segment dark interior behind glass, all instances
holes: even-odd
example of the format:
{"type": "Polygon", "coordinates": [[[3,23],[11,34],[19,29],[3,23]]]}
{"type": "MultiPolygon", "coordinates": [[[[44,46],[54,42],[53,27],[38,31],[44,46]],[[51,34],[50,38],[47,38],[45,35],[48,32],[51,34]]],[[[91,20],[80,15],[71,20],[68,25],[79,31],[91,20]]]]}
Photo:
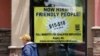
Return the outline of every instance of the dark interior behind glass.
{"type": "MultiPolygon", "coordinates": [[[[86,18],[86,1],[84,0],[75,0],[75,4],[77,4],[74,6],[78,6],[83,8],[83,39],[84,43],[57,43],[45,44],[47,43],[43,44],[38,44],[38,50],[39,56],[86,56],[86,54],[87,50],[86,52],[87,48],[85,47],[87,47],[86,43],[87,44],[86,38],[87,40],[86,26],[87,23],[86,18]]],[[[41,7],[45,7],[43,6],[47,7],[51,7],[53,5],[55,6],[55,4],[49,4],[48,6],[45,6],[44,2],[48,2],[48,0],[31,0],[30,3],[30,35],[33,36],[34,36],[34,23],[33,22],[34,18],[33,13],[34,15],[34,11],[33,7],[37,6],[41,7]]],[[[34,41],[34,38],[32,38],[32,41],[34,41]]],[[[58,1],[60,0],[56,0],[58,1]]]]}

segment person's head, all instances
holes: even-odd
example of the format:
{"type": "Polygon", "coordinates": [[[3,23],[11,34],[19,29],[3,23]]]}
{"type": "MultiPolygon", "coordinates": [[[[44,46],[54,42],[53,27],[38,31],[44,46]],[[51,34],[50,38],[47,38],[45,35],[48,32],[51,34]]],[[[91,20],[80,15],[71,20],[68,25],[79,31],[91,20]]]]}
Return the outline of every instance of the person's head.
{"type": "Polygon", "coordinates": [[[22,40],[23,44],[25,44],[30,41],[31,41],[31,38],[29,34],[25,34],[19,38],[22,40]]]}

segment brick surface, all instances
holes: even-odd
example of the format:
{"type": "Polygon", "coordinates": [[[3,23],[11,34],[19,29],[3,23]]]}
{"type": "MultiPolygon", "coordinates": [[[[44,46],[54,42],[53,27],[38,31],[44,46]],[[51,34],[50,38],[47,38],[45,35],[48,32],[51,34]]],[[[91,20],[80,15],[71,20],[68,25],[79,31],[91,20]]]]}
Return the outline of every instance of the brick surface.
{"type": "Polygon", "coordinates": [[[9,56],[9,51],[8,47],[10,44],[11,32],[10,30],[0,30],[0,56],[9,56]]]}
{"type": "Polygon", "coordinates": [[[93,50],[94,56],[100,56],[100,38],[95,38],[94,41],[94,49],[93,50]]]}

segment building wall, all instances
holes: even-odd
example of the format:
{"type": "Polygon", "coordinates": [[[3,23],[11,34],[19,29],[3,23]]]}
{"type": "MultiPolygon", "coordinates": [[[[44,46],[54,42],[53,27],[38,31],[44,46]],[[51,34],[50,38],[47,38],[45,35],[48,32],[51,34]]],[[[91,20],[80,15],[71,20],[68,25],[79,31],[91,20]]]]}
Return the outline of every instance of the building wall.
{"type": "Polygon", "coordinates": [[[91,28],[94,26],[94,14],[95,16],[94,12],[95,14],[94,10],[95,11],[94,7],[95,9],[94,5],[95,7],[94,1],[96,0],[87,0],[88,4],[87,2],[88,6],[87,4],[87,44],[88,56],[93,56],[93,33],[91,28]]]}
{"type": "Polygon", "coordinates": [[[11,42],[12,46],[21,46],[22,44],[20,43],[22,43],[19,38],[20,37],[24,34],[27,34],[25,33],[29,34],[29,0],[12,0],[12,22],[11,20],[12,30],[11,28],[12,32],[12,41],[11,39],[12,43],[11,42]]]}
{"type": "Polygon", "coordinates": [[[87,37],[87,42],[88,40],[87,44],[88,43],[87,47],[89,48],[93,48],[93,42],[92,44],[93,40],[93,37],[91,28],[94,26],[94,0],[88,0],[87,10],[88,8],[87,13],[87,34],[88,32],[87,37]]]}
{"type": "Polygon", "coordinates": [[[0,0],[0,28],[11,28],[11,0],[0,0]]]}
{"type": "MultiPolygon", "coordinates": [[[[11,46],[9,47],[11,51],[10,54],[11,52],[10,56],[15,56],[16,55],[20,56],[20,48],[22,47],[19,47],[23,45],[22,44],[20,40],[19,39],[20,36],[26,33],[29,33],[29,0],[12,0],[12,22],[11,20],[12,26],[12,33],[11,42],[11,46]]],[[[88,56],[92,56],[93,54],[93,34],[91,29],[94,25],[94,0],[86,0],[88,1],[87,10],[88,8],[87,13],[88,13],[87,16],[87,34],[88,32],[87,37],[87,42],[88,52],[88,56]]]]}
{"type": "Polygon", "coordinates": [[[21,50],[22,46],[21,48],[22,44],[22,41],[21,43],[20,37],[24,34],[29,34],[29,5],[30,1],[29,3],[30,0],[12,0],[12,4],[11,2],[12,6],[12,9],[11,7],[12,12],[11,23],[11,46],[9,46],[10,51],[10,55],[8,56],[21,56],[21,50]]]}
{"type": "Polygon", "coordinates": [[[10,40],[11,34],[11,30],[7,29],[2,29],[4,30],[0,29],[0,56],[8,56],[9,52],[8,46],[10,45],[11,41],[10,40]]]}
{"type": "Polygon", "coordinates": [[[9,52],[8,46],[10,45],[11,41],[10,42],[11,38],[11,0],[0,0],[0,56],[8,56],[9,52]]]}
{"type": "Polygon", "coordinates": [[[0,0],[0,28],[10,28],[11,26],[11,0],[0,0]]]}
{"type": "Polygon", "coordinates": [[[95,0],[95,19],[94,17],[95,24],[92,28],[92,32],[94,36],[93,37],[93,41],[94,39],[93,44],[93,55],[96,56],[100,56],[100,5],[99,7],[100,3],[100,0],[95,0]]]}
{"type": "Polygon", "coordinates": [[[95,0],[95,26],[99,26],[100,28],[100,0],[95,0]]]}
{"type": "Polygon", "coordinates": [[[93,43],[93,38],[91,29],[94,25],[94,0],[88,0],[87,10],[88,8],[87,13],[87,34],[88,32],[87,37],[87,39],[88,43],[87,41],[88,45],[87,46],[89,47],[87,48],[92,48],[93,46],[92,41],[93,43]]]}

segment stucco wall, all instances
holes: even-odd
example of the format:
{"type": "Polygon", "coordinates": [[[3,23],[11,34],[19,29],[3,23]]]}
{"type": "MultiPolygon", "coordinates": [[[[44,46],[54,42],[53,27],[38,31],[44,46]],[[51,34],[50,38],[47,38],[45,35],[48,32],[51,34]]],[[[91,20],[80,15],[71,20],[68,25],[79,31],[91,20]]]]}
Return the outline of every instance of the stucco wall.
{"type": "Polygon", "coordinates": [[[12,41],[11,39],[12,43],[11,41],[12,46],[21,46],[22,44],[19,38],[20,36],[24,34],[29,33],[29,2],[30,4],[29,0],[12,0],[12,21],[11,22],[12,26],[12,30],[11,28],[12,32],[12,38],[11,36],[12,41]]]}
{"type": "Polygon", "coordinates": [[[11,20],[11,46],[7,47],[10,49],[10,55],[8,56],[21,56],[21,49],[22,43],[20,39],[19,40],[20,36],[24,35],[22,34],[27,34],[25,33],[29,34],[29,5],[30,1],[29,3],[30,0],[12,0],[11,7],[12,5],[11,12],[12,12],[11,15],[12,15],[11,20]]]}

